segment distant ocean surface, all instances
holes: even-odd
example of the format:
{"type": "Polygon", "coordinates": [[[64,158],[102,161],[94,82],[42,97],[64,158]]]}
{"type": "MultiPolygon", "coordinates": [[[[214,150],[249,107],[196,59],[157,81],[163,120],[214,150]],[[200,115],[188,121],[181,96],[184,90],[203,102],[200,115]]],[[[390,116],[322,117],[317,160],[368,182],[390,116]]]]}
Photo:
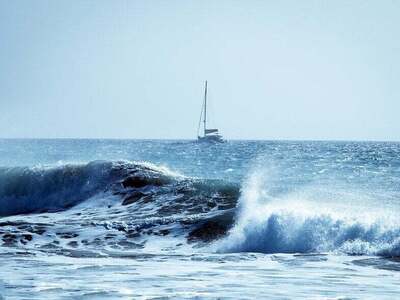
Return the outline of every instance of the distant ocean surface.
{"type": "Polygon", "coordinates": [[[234,141],[212,145],[191,141],[62,139],[58,140],[4,139],[0,141],[0,295],[5,299],[265,299],[398,299],[400,294],[400,142],[234,141]]]}

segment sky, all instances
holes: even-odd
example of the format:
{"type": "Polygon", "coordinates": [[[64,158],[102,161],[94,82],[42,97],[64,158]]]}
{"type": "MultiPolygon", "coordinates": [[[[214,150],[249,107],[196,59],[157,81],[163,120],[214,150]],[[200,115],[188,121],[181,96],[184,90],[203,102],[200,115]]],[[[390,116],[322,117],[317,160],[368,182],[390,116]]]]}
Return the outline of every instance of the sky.
{"type": "Polygon", "coordinates": [[[341,140],[383,140],[400,141],[400,1],[321,1],[268,1],[180,0],[108,1],[96,0],[56,1],[0,0],[0,138],[143,138],[184,139],[196,138],[205,81],[208,79],[211,127],[217,126],[226,139],[341,140]]]}

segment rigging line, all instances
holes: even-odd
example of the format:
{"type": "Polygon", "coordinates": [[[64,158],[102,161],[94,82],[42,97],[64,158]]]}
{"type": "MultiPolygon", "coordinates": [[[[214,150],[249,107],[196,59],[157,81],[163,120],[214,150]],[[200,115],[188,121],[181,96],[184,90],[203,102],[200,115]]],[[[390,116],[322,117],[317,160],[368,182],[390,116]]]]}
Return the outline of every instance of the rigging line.
{"type": "Polygon", "coordinates": [[[201,124],[201,120],[203,115],[204,106],[204,102],[203,102],[200,115],[199,124],[198,122],[197,136],[199,136],[201,124]]]}

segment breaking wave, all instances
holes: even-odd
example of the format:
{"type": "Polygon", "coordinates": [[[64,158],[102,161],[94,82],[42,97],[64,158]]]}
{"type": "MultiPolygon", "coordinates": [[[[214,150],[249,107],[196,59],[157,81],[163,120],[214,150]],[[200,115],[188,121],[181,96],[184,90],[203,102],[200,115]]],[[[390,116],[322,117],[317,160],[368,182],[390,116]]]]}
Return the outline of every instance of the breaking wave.
{"type": "MultiPolygon", "coordinates": [[[[378,255],[388,257],[400,256],[400,221],[393,211],[376,209],[376,207],[358,206],[339,198],[332,202],[321,199],[317,201],[289,194],[277,196],[269,192],[264,173],[254,173],[242,186],[241,193],[238,185],[218,180],[206,180],[186,177],[148,163],[96,161],[85,164],[70,164],[53,167],[15,168],[0,168],[0,214],[2,218],[0,236],[7,245],[25,244],[35,237],[39,240],[44,231],[56,238],[77,238],[71,245],[92,245],[101,249],[105,244],[113,247],[120,244],[129,247],[140,241],[143,236],[152,235],[181,237],[190,242],[202,242],[221,252],[304,253],[337,252],[352,255],[378,255]],[[36,223],[38,218],[10,219],[4,217],[26,214],[72,211],[59,217],[69,224],[68,232],[52,224],[36,223]],[[79,240],[79,235],[87,229],[86,237],[79,240]],[[103,199],[114,199],[104,206],[103,199]]],[[[56,243],[50,247],[61,247],[56,243]]]]}
{"type": "Polygon", "coordinates": [[[400,257],[400,220],[390,211],[378,211],[365,203],[363,207],[352,207],[353,203],[346,206],[338,204],[344,199],[337,199],[338,203],[328,204],[324,201],[317,202],[291,195],[278,199],[271,198],[265,189],[264,174],[254,173],[244,186],[243,192],[238,204],[237,220],[227,236],[217,244],[218,250],[224,252],[250,252],[273,253],[308,253],[335,252],[353,255],[378,255],[388,257],[400,257]]]}

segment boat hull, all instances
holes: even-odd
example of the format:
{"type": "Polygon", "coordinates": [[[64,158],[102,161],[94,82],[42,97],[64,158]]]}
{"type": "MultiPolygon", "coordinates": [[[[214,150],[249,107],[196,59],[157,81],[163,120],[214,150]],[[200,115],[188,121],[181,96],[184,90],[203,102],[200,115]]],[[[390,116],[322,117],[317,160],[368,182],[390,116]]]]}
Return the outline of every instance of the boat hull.
{"type": "Polygon", "coordinates": [[[216,135],[211,135],[207,136],[201,137],[199,136],[198,138],[198,142],[211,143],[223,143],[226,141],[224,140],[223,140],[222,136],[216,135]]]}

